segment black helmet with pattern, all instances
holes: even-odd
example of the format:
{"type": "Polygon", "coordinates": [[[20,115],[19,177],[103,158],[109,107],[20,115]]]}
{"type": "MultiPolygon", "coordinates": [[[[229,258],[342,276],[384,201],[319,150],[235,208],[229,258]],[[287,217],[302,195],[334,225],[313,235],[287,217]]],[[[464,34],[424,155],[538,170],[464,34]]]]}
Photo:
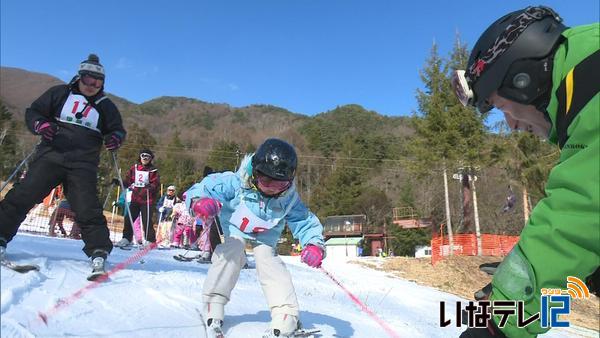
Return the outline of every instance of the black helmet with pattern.
{"type": "Polygon", "coordinates": [[[558,14],[548,7],[527,7],[527,8],[507,14],[490,25],[480,37],[471,52],[466,71],[456,71],[453,81],[454,88],[459,99],[463,104],[474,106],[482,113],[489,111],[492,107],[487,100],[492,93],[497,90],[499,95],[508,99],[524,104],[531,104],[536,106],[540,111],[544,111],[549,101],[549,94],[551,87],[552,61],[554,52],[561,41],[561,34],[566,28],[558,14]]]}
{"type": "Polygon", "coordinates": [[[294,147],[288,143],[280,139],[274,138],[269,138],[259,146],[252,158],[252,165],[253,175],[257,172],[276,180],[285,181],[290,181],[294,179],[297,166],[297,156],[294,147]]]}

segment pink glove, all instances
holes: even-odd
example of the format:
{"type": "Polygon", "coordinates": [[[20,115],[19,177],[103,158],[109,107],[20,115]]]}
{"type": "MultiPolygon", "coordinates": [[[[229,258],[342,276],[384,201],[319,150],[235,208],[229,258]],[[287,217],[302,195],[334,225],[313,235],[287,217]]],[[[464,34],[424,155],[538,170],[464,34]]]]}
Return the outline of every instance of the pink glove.
{"type": "Polygon", "coordinates": [[[34,124],[34,129],[37,134],[42,136],[45,140],[52,141],[58,130],[58,126],[54,123],[48,122],[36,121],[34,124]]]}
{"type": "Polygon", "coordinates": [[[192,209],[197,217],[200,217],[205,219],[210,217],[214,217],[220,212],[221,206],[220,201],[210,198],[202,198],[194,202],[193,201],[192,209]]]}
{"type": "Polygon", "coordinates": [[[303,248],[301,255],[301,261],[310,266],[314,268],[320,268],[323,258],[323,250],[319,247],[315,245],[310,244],[303,248]]]}
{"type": "Polygon", "coordinates": [[[120,136],[119,135],[115,133],[111,133],[111,134],[105,136],[104,139],[104,144],[108,151],[113,151],[118,149],[121,145],[122,140],[120,136]]]}

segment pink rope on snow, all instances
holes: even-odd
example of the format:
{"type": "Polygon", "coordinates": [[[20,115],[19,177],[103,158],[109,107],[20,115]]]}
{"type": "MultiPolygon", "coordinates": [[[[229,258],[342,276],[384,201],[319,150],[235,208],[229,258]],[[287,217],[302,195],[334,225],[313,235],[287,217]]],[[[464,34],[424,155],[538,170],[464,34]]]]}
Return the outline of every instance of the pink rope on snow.
{"type": "Polygon", "coordinates": [[[38,312],[38,317],[48,326],[48,318],[74,302],[80,298],[86,293],[108,279],[112,275],[139,260],[149,252],[158,246],[156,243],[152,243],[142,250],[133,255],[123,262],[120,263],[106,273],[71,295],[63,299],[59,299],[54,306],[45,312],[38,312]]]}
{"type": "Polygon", "coordinates": [[[324,272],[327,276],[341,288],[349,297],[354,302],[376,322],[387,332],[390,337],[395,338],[400,338],[400,336],[384,321],[380,318],[371,310],[357,297],[353,294],[343,285],[329,272],[322,267],[319,269],[324,272]]]}

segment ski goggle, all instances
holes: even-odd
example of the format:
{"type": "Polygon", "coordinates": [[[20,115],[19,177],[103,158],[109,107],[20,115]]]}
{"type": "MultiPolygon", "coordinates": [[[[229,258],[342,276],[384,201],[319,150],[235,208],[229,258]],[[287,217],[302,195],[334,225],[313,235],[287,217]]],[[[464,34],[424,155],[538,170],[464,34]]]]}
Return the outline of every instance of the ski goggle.
{"type": "Polygon", "coordinates": [[[152,159],[152,155],[151,155],[147,153],[142,153],[141,155],[140,153],[140,158],[143,159],[148,159],[146,160],[152,159]]]}
{"type": "Polygon", "coordinates": [[[103,79],[99,78],[93,76],[88,74],[85,74],[81,76],[81,81],[84,85],[95,88],[97,89],[102,87],[103,83],[103,79]]]}
{"type": "Polygon", "coordinates": [[[465,106],[473,105],[474,95],[473,91],[471,89],[465,76],[465,70],[457,70],[453,72],[452,81],[452,86],[455,94],[459,101],[465,106]]]}
{"type": "Polygon", "coordinates": [[[265,191],[274,194],[278,194],[288,189],[292,185],[292,181],[288,180],[276,180],[269,177],[261,174],[256,174],[256,180],[258,187],[261,191],[265,191]]]}

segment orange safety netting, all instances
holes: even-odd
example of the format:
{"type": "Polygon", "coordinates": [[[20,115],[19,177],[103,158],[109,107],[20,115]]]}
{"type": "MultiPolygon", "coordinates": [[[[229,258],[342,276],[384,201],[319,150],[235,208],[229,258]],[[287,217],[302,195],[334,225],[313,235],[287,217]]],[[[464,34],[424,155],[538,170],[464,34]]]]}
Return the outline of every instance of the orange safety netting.
{"type": "MultiPolygon", "coordinates": [[[[481,234],[482,256],[506,256],[518,241],[520,236],[513,236],[489,234],[481,234]]],[[[453,254],[461,256],[477,256],[477,239],[475,234],[457,234],[453,236],[453,254]]],[[[449,241],[447,237],[434,236],[431,241],[431,247],[432,253],[431,260],[432,266],[445,257],[450,255],[450,248],[449,241]]]]}

